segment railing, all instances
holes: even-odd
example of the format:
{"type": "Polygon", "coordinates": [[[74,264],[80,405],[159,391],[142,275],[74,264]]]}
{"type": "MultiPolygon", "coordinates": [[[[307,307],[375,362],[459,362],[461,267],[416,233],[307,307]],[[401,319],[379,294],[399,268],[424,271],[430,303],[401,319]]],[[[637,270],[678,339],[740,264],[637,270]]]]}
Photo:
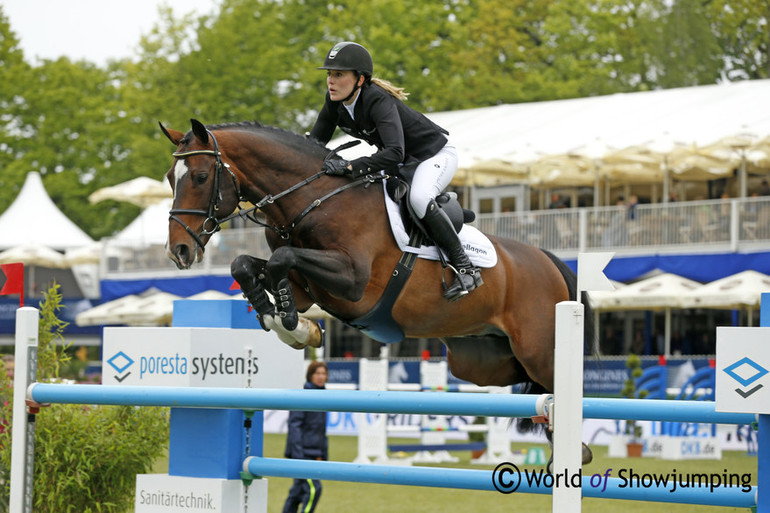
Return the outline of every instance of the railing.
{"type": "Polygon", "coordinates": [[[529,243],[552,251],[562,257],[573,257],[582,251],[610,250],[615,252],[645,254],[667,252],[725,252],[766,248],[770,242],[770,196],[741,199],[714,200],[638,205],[631,209],[623,206],[544,210],[518,213],[486,214],[477,216],[476,226],[484,232],[529,243]]]}
{"type": "MultiPolygon", "coordinates": [[[[643,254],[672,252],[730,252],[770,248],[770,197],[741,198],[638,205],[631,210],[621,206],[546,210],[478,215],[475,224],[484,233],[519,240],[551,251],[563,258],[574,258],[578,252],[604,250],[627,254],[643,254]]],[[[204,261],[193,268],[202,273],[228,274],[231,259],[243,253],[267,259],[270,254],[262,228],[249,228],[224,230],[215,235],[207,246],[204,261]]],[[[101,276],[106,277],[112,274],[176,271],[161,244],[142,247],[128,243],[107,242],[101,276]]]]}

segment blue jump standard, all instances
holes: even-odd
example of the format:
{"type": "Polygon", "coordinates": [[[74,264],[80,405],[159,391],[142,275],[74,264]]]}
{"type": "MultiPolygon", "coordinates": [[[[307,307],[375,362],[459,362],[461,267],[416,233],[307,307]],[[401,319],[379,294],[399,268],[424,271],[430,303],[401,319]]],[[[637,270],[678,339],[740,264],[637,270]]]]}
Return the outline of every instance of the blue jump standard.
{"type": "MultiPolygon", "coordinates": [[[[35,383],[29,387],[28,397],[39,403],[99,404],[241,409],[248,410],[274,409],[279,410],[362,412],[377,413],[404,413],[436,415],[465,415],[507,417],[528,417],[536,415],[536,395],[458,393],[454,394],[428,394],[416,392],[372,391],[247,389],[88,385],[70,385],[35,383]]],[[[651,420],[731,424],[752,424],[756,419],[755,414],[715,412],[714,403],[695,401],[668,401],[629,399],[584,398],[583,409],[585,418],[651,420]]]]}
{"type": "MultiPolygon", "coordinates": [[[[493,471],[481,470],[394,466],[301,460],[254,457],[245,459],[244,468],[252,475],[262,477],[280,477],[385,484],[496,491],[493,481],[493,471]]],[[[591,486],[591,476],[582,476],[582,495],[586,497],[650,501],[750,508],[756,504],[756,487],[746,490],[741,487],[718,487],[710,490],[708,485],[702,487],[678,488],[672,492],[672,485],[647,488],[643,487],[631,488],[627,486],[628,481],[620,478],[608,477],[605,485],[603,476],[599,486],[591,486]]],[[[515,493],[552,494],[552,488],[543,483],[531,483],[522,477],[515,493]]],[[[514,484],[517,478],[511,477],[514,484]]]]}

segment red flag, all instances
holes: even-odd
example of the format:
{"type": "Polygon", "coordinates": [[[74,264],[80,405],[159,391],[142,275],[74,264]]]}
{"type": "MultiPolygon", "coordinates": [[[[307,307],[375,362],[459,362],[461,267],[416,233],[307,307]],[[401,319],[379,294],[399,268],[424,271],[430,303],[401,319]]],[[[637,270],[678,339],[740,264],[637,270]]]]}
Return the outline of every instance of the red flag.
{"type": "Polygon", "coordinates": [[[13,263],[11,264],[4,264],[0,265],[0,273],[4,274],[5,281],[0,289],[0,295],[16,294],[20,294],[20,306],[23,306],[24,273],[24,268],[22,263],[13,263]]]}

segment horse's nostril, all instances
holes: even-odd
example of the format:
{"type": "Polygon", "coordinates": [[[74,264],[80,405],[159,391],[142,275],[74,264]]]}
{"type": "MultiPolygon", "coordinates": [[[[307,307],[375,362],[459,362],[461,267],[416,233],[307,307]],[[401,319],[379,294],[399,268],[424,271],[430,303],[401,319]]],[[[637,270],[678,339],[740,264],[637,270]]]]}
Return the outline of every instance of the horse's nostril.
{"type": "Polygon", "coordinates": [[[190,256],[190,251],[188,246],[184,244],[179,244],[175,246],[174,253],[181,264],[189,264],[190,256]]]}

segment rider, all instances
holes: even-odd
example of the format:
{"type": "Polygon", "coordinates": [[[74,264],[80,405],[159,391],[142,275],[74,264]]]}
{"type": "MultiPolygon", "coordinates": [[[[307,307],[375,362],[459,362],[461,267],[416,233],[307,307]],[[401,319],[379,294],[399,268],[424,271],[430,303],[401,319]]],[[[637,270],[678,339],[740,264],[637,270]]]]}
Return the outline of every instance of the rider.
{"type": "Polygon", "coordinates": [[[324,104],[309,135],[326,144],[332,137],[337,126],[347,133],[377,147],[378,151],[371,155],[350,161],[342,159],[330,159],[324,162],[323,169],[327,174],[358,177],[382,170],[397,171],[401,164],[419,162],[412,177],[401,175],[411,183],[409,201],[413,211],[426,227],[431,238],[447,255],[454,269],[456,278],[443,295],[450,301],[456,301],[483,283],[479,268],[471,263],[449,218],[436,204],[435,199],[449,184],[457,169],[457,151],[447,138],[448,132],[403,103],[407,96],[403,90],[384,80],[373,77],[373,60],[365,47],[353,42],[342,42],[333,46],[328,53],[321,69],[327,70],[327,93],[324,104]]]}

